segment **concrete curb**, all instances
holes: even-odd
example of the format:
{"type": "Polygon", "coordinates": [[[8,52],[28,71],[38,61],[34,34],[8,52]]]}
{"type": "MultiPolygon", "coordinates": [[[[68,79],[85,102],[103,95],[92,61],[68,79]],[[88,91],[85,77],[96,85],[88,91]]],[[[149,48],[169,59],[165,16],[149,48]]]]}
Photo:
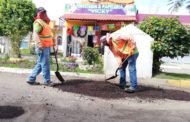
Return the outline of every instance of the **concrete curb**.
{"type": "MultiPolygon", "coordinates": [[[[103,74],[94,74],[80,73],[66,72],[60,72],[61,75],[66,76],[81,77],[87,78],[100,79],[104,79],[105,77],[105,75],[103,74]]],[[[18,68],[12,68],[4,67],[0,67],[0,72],[8,72],[12,73],[25,74],[30,74],[32,71],[32,69],[18,68]]],[[[54,73],[55,71],[51,71],[51,75],[55,75],[55,73],[54,73]]]]}
{"type": "Polygon", "coordinates": [[[168,80],[168,84],[170,84],[174,86],[188,88],[190,88],[190,80],[168,80]]]}

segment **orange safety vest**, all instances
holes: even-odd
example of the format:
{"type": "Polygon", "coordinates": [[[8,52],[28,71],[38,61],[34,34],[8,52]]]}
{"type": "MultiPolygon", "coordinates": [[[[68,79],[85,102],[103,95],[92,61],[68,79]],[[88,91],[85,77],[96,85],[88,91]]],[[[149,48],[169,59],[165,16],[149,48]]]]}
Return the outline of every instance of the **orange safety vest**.
{"type": "Polygon", "coordinates": [[[41,43],[41,46],[45,47],[49,47],[53,46],[53,34],[50,27],[49,26],[49,25],[42,20],[41,19],[38,19],[34,21],[38,23],[42,26],[43,31],[42,29],[42,33],[41,31],[38,35],[40,39],[41,43]]]}
{"type": "Polygon", "coordinates": [[[112,51],[115,56],[118,56],[122,58],[123,59],[124,59],[129,56],[133,55],[133,54],[138,52],[138,51],[134,42],[130,41],[122,40],[112,40],[111,42],[110,40],[110,45],[112,49],[113,47],[112,51]]]}

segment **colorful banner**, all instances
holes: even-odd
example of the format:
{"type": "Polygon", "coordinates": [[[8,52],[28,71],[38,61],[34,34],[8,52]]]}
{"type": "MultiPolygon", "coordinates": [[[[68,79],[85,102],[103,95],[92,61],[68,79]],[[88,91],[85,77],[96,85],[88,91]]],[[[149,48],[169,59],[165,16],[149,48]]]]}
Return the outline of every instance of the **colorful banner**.
{"type": "Polygon", "coordinates": [[[77,31],[79,29],[82,31],[86,31],[87,29],[88,33],[90,30],[90,32],[95,31],[97,32],[101,30],[111,30],[120,29],[121,27],[122,25],[122,27],[127,25],[123,22],[122,23],[118,22],[119,23],[116,23],[112,24],[114,23],[110,24],[104,24],[100,26],[96,25],[97,26],[80,26],[78,25],[68,26],[68,28],[73,28],[73,31],[77,31]]]}
{"type": "Polygon", "coordinates": [[[93,26],[88,26],[88,31],[93,31],[93,26]]]}
{"type": "Polygon", "coordinates": [[[100,29],[100,27],[98,26],[94,26],[94,30],[97,31],[101,30],[100,29]]]}
{"type": "Polygon", "coordinates": [[[110,14],[115,15],[113,14],[118,15],[125,15],[136,16],[137,10],[135,5],[133,4],[121,5],[123,4],[81,4],[78,3],[74,4],[66,4],[65,7],[65,13],[72,13],[89,14],[110,14]]]}
{"type": "Polygon", "coordinates": [[[101,26],[101,30],[107,30],[107,24],[101,26]]]}
{"type": "Polygon", "coordinates": [[[86,31],[87,27],[85,26],[81,26],[80,29],[82,31],[86,31]]]}
{"type": "Polygon", "coordinates": [[[108,24],[108,28],[111,29],[115,29],[115,24],[108,24]]]}
{"type": "Polygon", "coordinates": [[[74,30],[78,30],[80,27],[77,25],[75,25],[73,26],[74,30]]]}
{"type": "Polygon", "coordinates": [[[119,22],[118,22],[114,25],[116,25],[116,28],[120,28],[121,27],[121,23],[119,22]]]}

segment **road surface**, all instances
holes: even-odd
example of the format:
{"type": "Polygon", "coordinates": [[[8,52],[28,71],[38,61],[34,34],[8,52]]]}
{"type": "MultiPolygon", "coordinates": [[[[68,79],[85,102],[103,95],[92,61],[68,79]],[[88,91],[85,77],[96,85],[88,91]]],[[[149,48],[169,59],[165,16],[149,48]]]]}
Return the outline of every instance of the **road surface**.
{"type": "MultiPolygon", "coordinates": [[[[28,74],[22,74],[8,73],[0,72],[0,121],[3,122],[190,122],[190,115],[189,117],[190,110],[190,101],[178,101],[165,99],[159,100],[154,100],[134,98],[110,99],[105,99],[88,96],[67,92],[63,92],[55,88],[50,87],[46,87],[42,85],[36,86],[31,86],[25,83],[28,74]],[[9,106],[8,110],[2,109],[9,106]],[[2,114],[7,116],[1,116],[2,114]]],[[[58,82],[54,76],[52,76],[54,82],[58,82]]],[[[42,80],[41,75],[37,80],[42,80]]]]}

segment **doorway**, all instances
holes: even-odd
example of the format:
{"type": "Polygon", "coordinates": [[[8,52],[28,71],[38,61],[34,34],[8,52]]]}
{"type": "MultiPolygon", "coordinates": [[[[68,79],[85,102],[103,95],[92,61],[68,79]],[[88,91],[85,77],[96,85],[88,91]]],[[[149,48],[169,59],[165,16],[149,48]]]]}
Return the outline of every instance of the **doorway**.
{"type": "Polygon", "coordinates": [[[87,46],[92,47],[94,47],[93,39],[93,35],[88,35],[88,41],[87,46]]]}

